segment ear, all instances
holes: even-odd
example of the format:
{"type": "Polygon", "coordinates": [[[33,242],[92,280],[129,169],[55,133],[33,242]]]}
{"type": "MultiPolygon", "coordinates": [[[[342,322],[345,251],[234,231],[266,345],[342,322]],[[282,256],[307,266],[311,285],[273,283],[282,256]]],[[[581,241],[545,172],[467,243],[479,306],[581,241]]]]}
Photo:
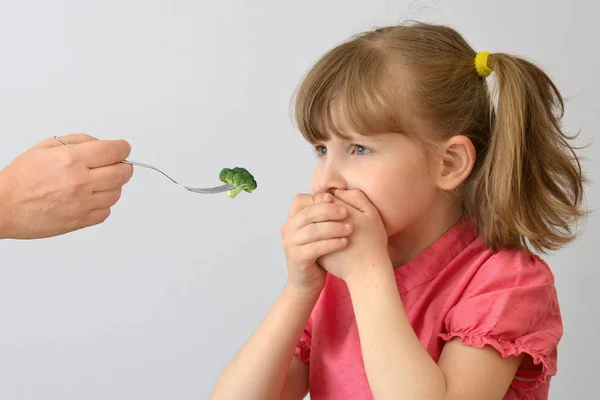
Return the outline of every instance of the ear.
{"type": "Polygon", "coordinates": [[[436,176],[437,186],[444,191],[452,191],[457,189],[467,178],[470,174],[474,166],[476,155],[475,147],[468,137],[461,135],[457,135],[448,140],[439,148],[438,169],[436,176]]]}

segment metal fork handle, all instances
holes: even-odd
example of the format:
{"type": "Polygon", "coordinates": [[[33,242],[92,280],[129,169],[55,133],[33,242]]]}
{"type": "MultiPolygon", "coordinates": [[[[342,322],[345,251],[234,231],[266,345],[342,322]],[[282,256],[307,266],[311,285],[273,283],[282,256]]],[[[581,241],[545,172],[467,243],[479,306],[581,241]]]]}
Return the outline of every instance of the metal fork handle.
{"type": "Polygon", "coordinates": [[[207,194],[211,194],[218,193],[230,190],[235,186],[226,184],[214,187],[204,188],[194,188],[186,186],[176,181],[171,177],[164,172],[157,168],[153,166],[147,164],[126,160],[124,160],[121,162],[133,165],[154,170],[160,173],[166,177],[174,183],[189,191],[196,193],[207,194]]]}

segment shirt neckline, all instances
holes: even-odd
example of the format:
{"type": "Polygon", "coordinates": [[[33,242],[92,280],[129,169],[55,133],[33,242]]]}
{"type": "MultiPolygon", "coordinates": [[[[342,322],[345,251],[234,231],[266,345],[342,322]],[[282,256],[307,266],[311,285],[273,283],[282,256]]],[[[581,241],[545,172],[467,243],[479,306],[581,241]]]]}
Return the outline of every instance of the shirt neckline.
{"type": "Polygon", "coordinates": [[[409,262],[395,270],[395,276],[400,292],[403,293],[421,285],[432,279],[437,275],[455,258],[478,237],[474,223],[466,216],[460,219],[456,224],[419,254],[409,262]]]}

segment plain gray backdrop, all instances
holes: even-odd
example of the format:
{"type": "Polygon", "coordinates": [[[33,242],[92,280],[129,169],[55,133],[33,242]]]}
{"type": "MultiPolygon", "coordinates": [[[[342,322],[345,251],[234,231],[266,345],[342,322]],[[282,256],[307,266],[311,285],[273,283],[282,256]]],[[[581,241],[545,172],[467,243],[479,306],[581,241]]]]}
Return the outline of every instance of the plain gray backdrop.
{"type": "MultiPolygon", "coordinates": [[[[408,19],[447,23],[459,29],[478,51],[521,53],[546,68],[568,100],[565,127],[572,132],[582,130],[579,145],[592,141],[600,127],[597,31],[598,3],[591,0],[420,1],[365,0],[243,1],[14,1],[0,0],[0,160],[3,167],[21,152],[48,136],[82,131],[105,139],[124,138],[134,146],[130,159],[157,166],[187,185],[216,185],[221,167],[244,166],[257,176],[258,190],[231,200],[224,195],[208,196],[191,194],[152,170],[136,169],[110,219],[103,225],[44,241],[0,241],[0,400],[207,399],[217,376],[264,316],[285,282],[286,274],[279,232],[295,193],[308,191],[314,156],[290,121],[290,98],[301,76],[323,52],[356,31],[408,19]]],[[[559,373],[552,386],[551,399],[590,398],[597,388],[595,368],[598,359],[599,299],[600,219],[592,213],[581,240],[547,259],[556,275],[566,331],[559,352],[559,373]]],[[[600,180],[599,146],[593,145],[584,151],[584,167],[593,181],[600,180]]],[[[600,205],[598,186],[591,185],[587,193],[590,208],[600,205]]]]}

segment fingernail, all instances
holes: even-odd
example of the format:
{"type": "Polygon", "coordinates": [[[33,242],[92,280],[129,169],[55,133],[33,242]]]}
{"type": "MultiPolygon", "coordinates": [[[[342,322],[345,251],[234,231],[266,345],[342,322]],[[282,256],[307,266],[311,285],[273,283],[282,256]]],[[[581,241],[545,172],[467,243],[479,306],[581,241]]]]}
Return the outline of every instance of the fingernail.
{"type": "Polygon", "coordinates": [[[344,226],[344,230],[348,232],[350,232],[352,228],[352,225],[350,224],[345,224],[344,226]]]}
{"type": "Polygon", "coordinates": [[[345,216],[346,214],[346,210],[345,208],[341,208],[340,207],[339,212],[341,216],[345,216]]]}

